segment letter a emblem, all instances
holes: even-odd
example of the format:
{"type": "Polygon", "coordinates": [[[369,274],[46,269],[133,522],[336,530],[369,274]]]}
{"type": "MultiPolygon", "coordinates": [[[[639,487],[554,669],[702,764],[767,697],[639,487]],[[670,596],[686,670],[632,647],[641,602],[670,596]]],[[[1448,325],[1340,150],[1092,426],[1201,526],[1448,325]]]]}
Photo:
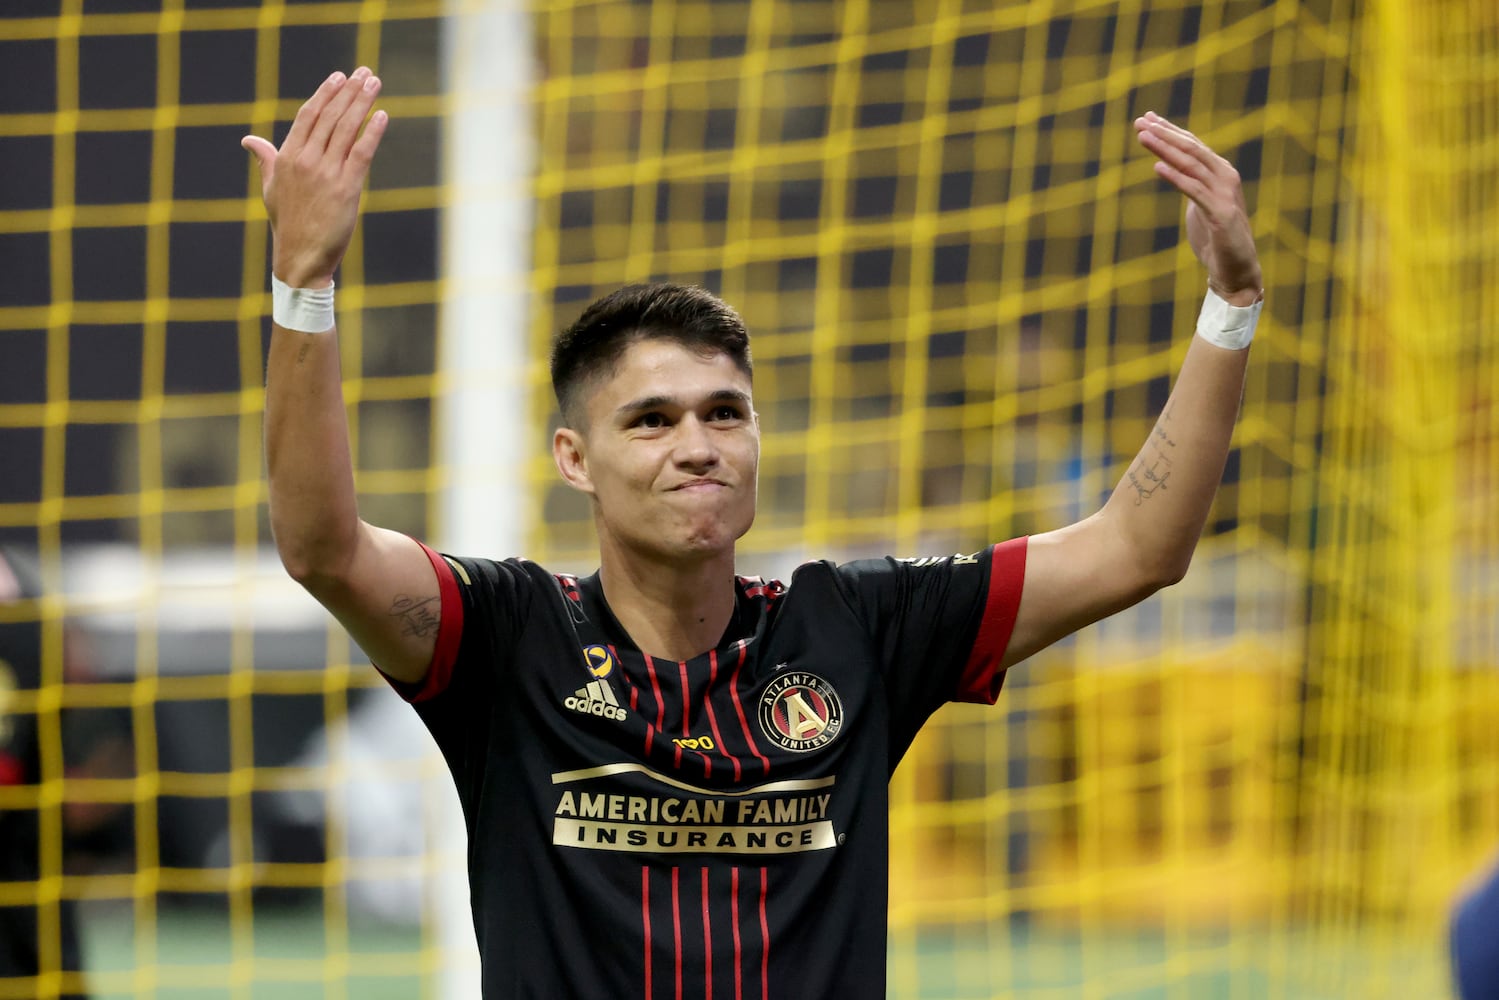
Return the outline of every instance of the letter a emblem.
{"type": "Polygon", "coordinates": [[[804,672],[782,674],[772,679],[758,699],[760,729],[776,746],[798,753],[820,750],[835,739],[842,730],[843,710],[838,695],[823,678],[804,672]]]}
{"type": "Polygon", "coordinates": [[[783,701],[787,718],[787,726],[791,738],[801,740],[811,739],[821,734],[827,727],[827,721],[820,716],[807,704],[799,690],[794,690],[786,695],[783,701]]]}

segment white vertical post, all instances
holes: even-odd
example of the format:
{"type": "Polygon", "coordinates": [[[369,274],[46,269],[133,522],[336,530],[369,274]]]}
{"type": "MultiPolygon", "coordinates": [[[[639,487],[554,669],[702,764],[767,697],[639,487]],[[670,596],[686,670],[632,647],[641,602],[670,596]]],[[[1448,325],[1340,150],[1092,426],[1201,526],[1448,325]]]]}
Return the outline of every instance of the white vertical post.
{"type": "MultiPolygon", "coordinates": [[[[531,89],[535,75],[531,17],[525,0],[447,0],[441,54],[445,98],[441,272],[446,286],[441,313],[438,364],[442,389],[436,402],[438,462],[444,476],[438,544],[447,551],[498,558],[519,554],[524,544],[524,460],[527,449],[526,348],[532,217],[530,190],[535,144],[530,111],[531,89]]],[[[455,795],[449,795],[450,813],[436,818],[434,845],[444,862],[438,886],[438,937],[446,957],[438,993],[445,1000],[468,1000],[481,994],[469,901],[464,826],[455,795]]]]}

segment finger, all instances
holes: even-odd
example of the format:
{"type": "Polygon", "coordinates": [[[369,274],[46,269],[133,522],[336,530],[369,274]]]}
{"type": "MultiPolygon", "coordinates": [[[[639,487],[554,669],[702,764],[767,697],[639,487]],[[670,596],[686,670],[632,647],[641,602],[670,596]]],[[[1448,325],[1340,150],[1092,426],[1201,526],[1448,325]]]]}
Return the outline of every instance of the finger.
{"type": "Polygon", "coordinates": [[[375,112],[371,117],[362,134],[352,147],[347,160],[347,169],[358,173],[361,185],[387,128],[389,119],[386,111],[380,110],[375,112]]]}
{"type": "Polygon", "coordinates": [[[1157,116],[1154,120],[1149,120],[1145,129],[1141,132],[1142,138],[1146,136],[1154,137],[1160,140],[1164,147],[1174,149],[1197,160],[1210,170],[1216,170],[1220,159],[1215,153],[1189,132],[1176,127],[1157,116]]]}
{"type": "Polygon", "coordinates": [[[1198,178],[1179,169],[1166,161],[1158,160],[1153,166],[1155,174],[1173,185],[1180,192],[1196,204],[1201,211],[1213,217],[1209,202],[1210,191],[1207,185],[1198,178]]]}
{"type": "Polygon", "coordinates": [[[345,83],[344,73],[335,70],[300,108],[282,145],[282,149],[295,151],[305,142],[320,114],[323,108],[345,83]]]}
{"type": "Polygon", "coordinates": [[[1144,129],[1137,134],[1141,144],[1161,161],[1169,165],[1179,172],[1192,175],[1205,183],[1210,177],[1210,173],[1206,165],[1187,150],[1171,142],[1152,126],[1144,129]]]}
{"type": "Polygon", "coordinates": [[[346,158],[381,88],[381,82],[377,76],[372,75],[366,78],[360,90],[333,130],[328,143],[328,152],[341,160],[346,158]]]}
{"type": "Polygon", "coordinates": [[[326,150],[330,136],[362,89],[364,82],[372,74],[367,67],[359,67],[329,100],[307,140],[306,147],[320,154],[326,150]]]}
{"type": "Polygon", "coordinates": [[[1183,148],[1193,148],[1205,151],[1210,160],[1217,155],[1195,134],[1154,112],[1147,112],[1141,119],[1146,130],[1155,132],[1174,141],[1179,140],[1186,144],[1183,148]]]}
{"type": "MultiPolygon", "coordinates": [[[[1194,178],[1206,192],[1219,192],[1218,202],[1226,195],[1231,201],[1232,195],[1227,193],[1236,177],[1229,168],[1225,172],[1226,163],[1208,162],[1196,155],[1192,148],[1173,141],[1153,129],[1140,134],[1140,142],[1163,163],[1182,175],[1194,178]]],[[[1214,218],[1222,213],[1205,203],[1200,206],[1214,218]]]]}
{"type": "Polygon", "coordinates": [[[242,138],[240,145],[254,157],[262,177],[262,181],[268,181],[273,171],[277,152],[273,144],[258,136],[250,135],[242,138]]]}
{"type": "Polygon", "coordinates": [[[1165,129],[1179,134],[1193,140],[1200,141],[1195,134],[1172,122],[1168,119],[1152,111],[1147,111],[1144,117],[1147,122],[1156,124],[1165,129]]]}

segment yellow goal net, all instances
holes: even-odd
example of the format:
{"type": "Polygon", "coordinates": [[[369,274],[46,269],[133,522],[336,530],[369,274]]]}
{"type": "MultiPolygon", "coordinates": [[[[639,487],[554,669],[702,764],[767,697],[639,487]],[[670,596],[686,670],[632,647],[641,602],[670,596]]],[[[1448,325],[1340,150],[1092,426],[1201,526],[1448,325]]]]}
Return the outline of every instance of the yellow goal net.
{"type": "Polygon", "coordinates": [[[0,605],[0,623],[38,626],[39,656],[0,670],[0,742],[25,730],[34,771],[0,762],[0,830],[35,829],[32,867],[0,870],[0,909],[35,923],[38,974],[0,981],[0,997],[366,997],[437,997],[453,955],[433,887],[450,861],[420,821],[449,779],[419,741],[393,751],[387,693],[354,647],[284,579],[270,551],[261,453],[268,235],[241,134],[282,135],[300,102],[332,68],[375,67],[392,120],[340,280],[340,335],[363,516],[425,538],[448,532],[439,498],[469,466],[442,448],[441,320],[453,294],[441,231],[464,197],[443,172],[448,123],[479,105],[443,66],[444,37],[492,6],[518,12],[532,38],[531,130],[524,426],[494,428],[530,443],[519,470],[477,470],[519,491],[525,555],[558,570],[593,570],[588,508],[551,470],[546,344],[591,299],[629,281],[702,283],[737,307],[751,326],[763,444],[758,522],[741,546],[740,572],[785,578],[803,559],[952,553],[1068,523],[1098,508],[1149,430],[1187,344],[1205,280],[1181,236],[1182,199],[1153,177],[1130,121],[1153,109],[1189,127],[1241,169],[1265,268],[1266,302],[1228,473],[1192,569],[1182,584],[1014,669],[995,708],[946,707],[929,725],[893,781],[890,994],[897,997],[1318,998],[1446,996],[1445,913],[1460,883],[1499,849],[1499,325],[1499,13],[1473,0],[988,1],[960,0],[576,0],[520,5],[430,0],[9,0],[0,7],[0,543],[31,587],[0,605]],[[67,927],[77,927],[84,973],[67,970],[67,927]]]}

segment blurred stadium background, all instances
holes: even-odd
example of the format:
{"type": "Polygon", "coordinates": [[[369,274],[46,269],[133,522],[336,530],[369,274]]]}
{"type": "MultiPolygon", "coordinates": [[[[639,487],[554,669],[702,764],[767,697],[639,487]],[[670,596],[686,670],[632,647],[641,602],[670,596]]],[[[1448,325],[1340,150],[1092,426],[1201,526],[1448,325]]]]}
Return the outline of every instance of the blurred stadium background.
{"type": "Polygon", "coordinates": [[[1240,166],[1253,210],[1269,288],[1240,427],[1209,533],[1184,584],[1015,670],[996,709],[947,708],[930,726],[894,782],[890,971],[892,997],[1314,998],[1450,996],[1442,928],[1453,892],[1499,845],[1499,184],[1499,8],[1486,0],[1036,0],[610,0],[606,2],[7,0],[0,7],[0,540],[37,567],[45,595],[0,610],[43,625],[41,686],[0,691],[4,716],[36,723],[43,781],[0,788],[0,809],[41,824],[40,879],[0,883],[0,903],[36,909],[49,968],[40,979],[0,984],[0,996],[56,996],[59,901],[77,901],[93,993],[100,997],[450,997],[455,957],[443,888],[462,861],[443,828],[447,774],[360,655],[283,576],[269,547],[260,441],[268,234],[240,135],[282,133],[299,103],[332,68],[375,67],[393,118],[339,288],[343,356],[365,517],[445,544],[496,536],[556,570],[592,571],[585,506],[553,481],[546,339],[595,296],[631,279],[701,282],[741,308],[755,334],[758,404],[766,430],[760,520],[743,547],[741,571],[785,576],[805,556],[947,553],[1069,522],[1099,505],[1146,433],[1186,344],[1205,281],[1180,237],[1181,200],[1152,177],[1129,122],[1148,108],[1176,117],[1240,166]],[[451,238],[490,201],[512,206],[493,258],[451,238]],[[482,139],[478,174],[454,150],[482,139]]]}

